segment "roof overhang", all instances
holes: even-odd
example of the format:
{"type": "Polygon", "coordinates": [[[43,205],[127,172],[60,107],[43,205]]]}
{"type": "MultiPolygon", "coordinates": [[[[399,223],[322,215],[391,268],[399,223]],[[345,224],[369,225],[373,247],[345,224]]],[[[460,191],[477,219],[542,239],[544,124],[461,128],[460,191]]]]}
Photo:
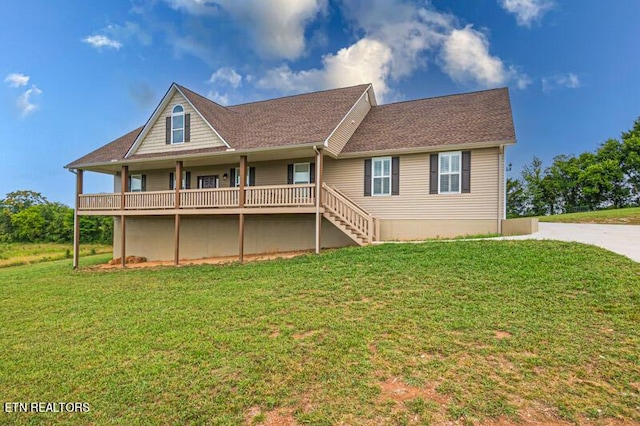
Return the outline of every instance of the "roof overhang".
{"type": "Polygon", "coordinates": [[[239,163],[240,156],[246,155],[249,162],[270,161],[313,156],[313,148],[324,148],[324,140],[310,143],[291,146],[283,146],[238,150],[231,148],[223,151],[204,153],[188,153],[182,154],[176,153],[166,157],[146,158],[129,158],[118,161],[78,165],[69,169],[77,169],[112,174],[119,172],[122,166],[128,166],[130,171],[174,168],[176,161],[183,161],[185,167],[197,167],[202,166],[239,163]]]}

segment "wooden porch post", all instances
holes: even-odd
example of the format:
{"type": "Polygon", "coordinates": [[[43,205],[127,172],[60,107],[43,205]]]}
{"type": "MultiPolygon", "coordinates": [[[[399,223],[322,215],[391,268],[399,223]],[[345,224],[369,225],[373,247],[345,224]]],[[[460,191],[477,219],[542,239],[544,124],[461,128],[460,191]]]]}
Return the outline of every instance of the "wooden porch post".
{"type": "Polygon", "coordinates": [[[315,247],[315,253],[319,254],[321,250],[321,236],[322,216],[321,212],[322,202],[322,192],[323,170],[323,153],[322,149],[317,149],[316,156],[316,174],[315,178],[316,184],[316,224],[315,247]]]}
{"type": "Polygon", "coordinates": [[[179,212],[180,204],[180,190],[182,185],[183,163],[182,161],[176,161],[175,182],[175,209],[174,240],[174,264],[179,266],[179,260],[180,252],[179,254],[180,236],[180,216],[179,212]]]}
{"type": "Polygon", "coordinates": [[[128,166],[124,165],[126,166],[122,166],[121,173],[121,265],[124,269],[126,266],[126,226],[125,205],[125,199],[126,201],[125,193],[128,192],[128,166]]]}
{"type": "Polygon", "coordinates": [[[78,212],[80,205],[80,196],[83,192],[83,170],[79,169],[76,172],[76,196],[75,200],[74,221],[74,236],[73,259],[73,268],[76,269],[79,267],[79,257],[80,235],[80,231],[79,216],[78,212]]]}
{"type": "Polygon", "coordinates": [[[247,156],[240,156],[240,165],[239,170],[240,174],[239,191],[238,195],[240,212],[239,215],[239,261],[241,264],[244,260],[244,213],[243,213],[245,202],[245,192],[246,174],[246,170],[247,156]]]}

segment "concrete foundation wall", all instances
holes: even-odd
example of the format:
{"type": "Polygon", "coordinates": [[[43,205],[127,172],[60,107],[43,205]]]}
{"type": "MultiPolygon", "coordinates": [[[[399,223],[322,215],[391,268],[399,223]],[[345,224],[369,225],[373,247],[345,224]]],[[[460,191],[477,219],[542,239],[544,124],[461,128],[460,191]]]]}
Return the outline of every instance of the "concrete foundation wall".
{"type": "MultiPolygon", "coordinates": [[[[245,215],[245,254],[251,254],[306,250],[315,248],[315,214],[293,214],[291,215],[245,215]]],[[[229,215],[200,217],[186,216],[181,217],[180,251],[180,259],[192,259],[238,255],[238,216],[229,215]]],[[[167,217],[126,217],[126,255],[144,256],[149,260],[172,260],[174,256],[174,216],[167,217]]],[[[321,240],[323,248],[334,248],[356,244],[329,222],[323,219],[321,240]]],[[[114,223],[114,258],[120,257],[120,218],[116,217],[114,223]]]]}
{"type": "Polygon", "coordinates": [[[516,218],[514,219],[508,219],[502,221],[502,235],[525,235],[532,234],[538,231],[538,218],[516,218]]]}
{"type": "Polygon", "coordinates": [[[409,219],[392,219],[388,220],[381,220],[380,227],[381,241],[406,240],[417,240],[433,238],[448,238],[467,235],[490,234],[498,232],[497,224],[497,220],[431,220],[409,219]]]}

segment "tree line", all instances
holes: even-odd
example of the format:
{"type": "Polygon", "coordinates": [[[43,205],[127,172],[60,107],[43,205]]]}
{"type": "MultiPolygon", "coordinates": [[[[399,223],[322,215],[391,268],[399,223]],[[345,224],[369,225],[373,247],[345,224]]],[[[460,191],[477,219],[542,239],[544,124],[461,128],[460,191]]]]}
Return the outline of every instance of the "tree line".
{"type": "MultiPolygon", "coordinates": [[[[0,242],[44,242],[69,243],[73,241],[74,213],[73,209],[59,202],[50,202],[40,193],[27,190],[9,192],[4,199],[0,199],[0,242]]],[[[95,243],[112,244],[113,226],[113,221],[112,217],[90,216],[80,216],[80,227],[81,243],[95,243]]]]}
{"type": "Polygon", "coordinates": [[[577,156],[571,155],[560,155],[555,157],[552,164],[545,168],[541,160],[534,156],[533,160],[523,168],[520,179],[507,178],[507,217],[536,216],[597,210],[608,208],[620,208],[640,205],[640,117],[630,130],[622,133],[620,139],[610,139],[599,145],[595,152],[584,152],[577,156]]]}

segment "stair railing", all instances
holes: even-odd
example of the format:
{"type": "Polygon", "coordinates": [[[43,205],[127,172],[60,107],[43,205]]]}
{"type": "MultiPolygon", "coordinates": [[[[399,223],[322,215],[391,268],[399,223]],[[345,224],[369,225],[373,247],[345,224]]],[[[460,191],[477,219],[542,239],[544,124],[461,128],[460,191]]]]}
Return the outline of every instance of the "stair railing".
{"type": "Polygon", "coordinates": [[[375,237],[375,228],[374,217],[369,213],[350,199],[340,191],[334,187],[329,186],[323,182],[323,195],[322,200],[324,208],[332,213],[337,217],[343,221],[369,242],[374,241],[375,237]]]}

